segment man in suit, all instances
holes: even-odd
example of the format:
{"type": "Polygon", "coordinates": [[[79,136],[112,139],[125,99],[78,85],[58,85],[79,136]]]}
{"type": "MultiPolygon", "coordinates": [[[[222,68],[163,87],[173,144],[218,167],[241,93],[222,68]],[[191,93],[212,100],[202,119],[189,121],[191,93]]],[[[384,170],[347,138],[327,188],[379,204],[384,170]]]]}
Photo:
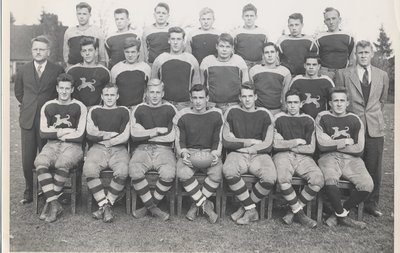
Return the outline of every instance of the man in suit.
{"type": "Polygon", "coordinates": [[[371,60],[373,56],[373,49],[370,42],[362,40],[356,44],[356,65],[339,71],[336,75],[336,86],[345,86],[349,93],[350,103],[348,110],[360,117],[366,129],[365,134],[365,145],[363,157],[366,167],[372,178],[374,183],[374,189],[365,202],[365,211],[370,214],[376,217],[382,216],[382,212],[378,210],[379,194],[382,171],[382,158],[384,139],[384,130],[383,107],[387,97],[389,81],[387,73],[371,65],[371,60]]]}
{"type": "Polygon", "coordinates": [[[39,152],[44,144],[39,134],[40,126],[40,110],[44,103],[57,97],[56,87],[58,74],[64,73],[63,68],[47,60],[50,54],[50,41],[44,36],[39,36],[31,40],[33,61],[26,64],[18,71],[15,83],[15,95],[20,104],[20,116],[19,120],[21,129],[22,153],[22,164],[26,185],[23,198],[20,202],[24,204],[32,202],[33,198],[32,192],[33,184],[33,176],[34,162],[39,148],[39,152]]]}

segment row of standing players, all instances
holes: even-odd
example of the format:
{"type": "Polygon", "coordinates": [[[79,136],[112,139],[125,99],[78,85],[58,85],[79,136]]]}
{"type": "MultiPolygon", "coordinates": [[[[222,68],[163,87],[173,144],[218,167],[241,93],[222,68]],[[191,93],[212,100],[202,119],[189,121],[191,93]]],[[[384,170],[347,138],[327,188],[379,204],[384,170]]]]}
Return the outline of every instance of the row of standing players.
{"type": "MultiPolygon", "coordinates": [[[[219,64],[209,66],[206,71],[203,72],[200,76],[204,78],[203,81],[210,89],[210,101],[215,103],[217,107],[224,109],[233,104],[237,104],[239,95],[238,97],[240,84],[241,83],[246,80],[244,79],[247,74],[247,65],[245,71],[239,67],[235,66],[231,66],[231,64],[225,64],[224,59],[228,61],[233,58],[237,58],[232,52],[233,47],[234,43],[232,38],[227,34],[225,34],[218,37],[216,49],[217,49],[217,57],[211,56],[209,57],[214,57],[219,64]],[[230,79],[231,78],[236,78],[238,77],[239,79],[238,85],[236,87],[230,83],[233,82],[225,83],[229,86],[222,87],[214,86],[212,84],[218,84],[226,78],[230,79]],[[212,93],[217,94],[226,95],[226,92],[228,92],[228,95],[232,95],[228,98],[234,98],[234,101],[220,100],[216,94],[212,99],[212,93]],[[215,82],[212,82],[213,78],[215,82]]],[[[75,88],[75,92],[80,91],[85,91],[92,93],[89,97],[93,98],[95,97],[100,98],[101,88],[96,89],[96,85],[100,83],[94,78],[99,76],[99,71],[94,71],[98,73],[93,73],[92,76],[87,78],[82,75],[74,76],[75,83],[78,79],[82,82],[78,85],[74,84],[75,88]],[[92,92],[97,91],[98,95],[92,96],[94,95],[92,92]]],[[[86,65],[86,63],[92,63],[96,64],[97,63],[95,59],[97,55],[96,43],[91,42],[90,38],[86,38],[79,41],[85,42],[80,46],[80,51],[83,58],[82,66],[86,65]],[[85,46],[84,43],[88,43],[85,46]],[[92,58],[92,61],[89,59],[92,58]]],[[[257,65],[263,67],[268,66],[268,60],[267,59],[273,60],[274,64],[269,64],[271,66],[273,66],[270,76],[273,78],[278,79],[274,74],[278,73],[279,77],[279,71],[274,71],[275,68],[285,68],[282,66],[277,65],[276,58],[277,60],[276,53],[276,47],[272,44],[268,45],[270,46],[263,47],[264,56],[265,60],[265,65],[257,65]],[[275,55],[271,57],[267,55],[269,55],[268,48],[274,49],[269,51],[275,51],[275,55]]],[[[170,54],[173,55],[174,48],[180,48],[179,43],[180,41],[182,45],[182,41],[184,37],[184,33],[180,32],[180,29],[175,29],[174,32],[169,33],[169,42],[171,45],[171,50],[170,54]],[[174,42],[172,34],[179,35],[175,37],[175,42],[174,42]],[[179,37],[182,38],[179,42],[179,37]]],[[[173,75],[169,75],[170,78],[174,78],[184,76],[182,74],[184,70],[187,70],[187,65],[185,69],[182,65],[174,65],[168,66],[155,72],[156,74],[158,71],[158,77],[162,79],[163,75],[165,77],[166,73],[175,71],[179,68],[179,75],[175,74],[173,75]]],[[[387,94],[387,86],[386,82],[387,76],[378,73],[382,76],[381,80],[374,80],[380,82],[379,87],[375,88],[379,88],[378,93],[378,100],[380,106],[385,98],[385,86],[387,94]]],[[[130,48],[136,49],[136,53],[138,54],[140,45],[135,45],[137,42],[137,40],[127,39],[124,41],[124,51],[126,58],[126,62],[125,63],[129,62],[129,55],[126,54],[126,49],[130,48]],[[130,45],[130,47],[125,47],[130,45]]],[[[319,101],[322,97],[318,95],[313,98],[311,94],[308,98],[307,92],[303,92],[307,97],[310,102],[306,103],[307,99],[305,99],[305,104],[315,105],[316,108],[320,108],[321,106],[320,102],[324,101],[319,101]]],[[[306,62],[305,67],[307,70],[307,66],[309,66],[311,72],[314,71],[320,67],[320,61],[316,58],[312,57],[308,59],[312,62],[307,63],[307,59],[306,62]]],[[[366,96],[364,92],[370,93],[372,84],[373,84],[372,80],[374,75],[370,69],[368,78],[367,83],[371,84],[370,89],[362,87],[362,94],[368,99],[364,100],[365,104],[366,104],[368,100],[372,96],[366,96]]],[[[24,91],[21,95],[21,90],[23,91],[25,87],[23,85],[23,80],[17,78],[17,83],[22,81],[22,85],[16,85],[16,92],[17,98],[19,98],[22,103],[24,99],[24,91]]],[[[375,137],[380,134],[379,131],[383,131],[383,129],[374,130],[374,127],[369,127],[367,123],[367,129],[369,130],[368,137],[375,137]]],[[[34,112],[32,115],[27,118],[28,123],[24,123],[24,119],[21,125],[22,131],[27,130],[27,129],[23,127],[24,124],[28,124],[33,121],[37,122],[34,112]]],[[[185,94],[187,90],[187,97],[191,97],[188,91],[188,87],[191,87],[191,82],[186,84],[185,89],[180,89],[175,87],[175,91],[181,91],[185,94]]],[[[178,107],[184,107],[189,101],[175,101],[168,99],[172,102],[178,107]],[[186,102],[182,104],[181,102],[186,102]]],[[[279,103],[282,101],[281,94],[286,94],[280,91],[277,96],[275,92],[275,101],[279,101],[279,103]]],[[[372,48],[369,44],[369,46],[364,46],[364,47],[360,43],[361,47],[359,48],[365,48],[370,49],[367,59],[370,55],[372,57],[371,52],[372,54],[372,48]]],[[[361,56],[357,64],[370,65],[370,58],[367,64],[361,62],[364,60],[361,56]]],[[[368,120],[372,122],[370,116],[369,119],[365,115],[361,118],[366,124],[368,120]]],[[[278,88],[282,89],[282,83],[283,83],[282,79],[287,80],[287,78],[281,78],[278,88]]],[[[172,85],[167,84],[170,80],[166,79],[162,81],[166,84],[164,87],[168,87],[172,85]]],[[[327,77],[322,78],[330,83],[330,88],[334,85],[327,77]]],[[[267,89],[265,94],[270,96],[273,89],[267,89]]],[[[67,70],[73,76],[73,71],[71,70],[77,69],[72,67],[67,70]]],[[[40,55],[40,48],[35,51],[33,46],[32,51],[34,55],[36,51],[40,55]]],[[[305,86],[314,78],[304,78],[311,80],[307,83],[307,80],[303,80],[306,84],[300,86],[305,86]]],[[[379,122],[382,122],[382,118],[381,114],[377,115],[379,122]]],[[[271,108],[267,106],[265,107],[272,110],[281,108],[280,106],[275,108],[271,108]]],[[[259,99],[261,96],[262,90],[257,90],[257,93],[259,93],[259,99]]],[[[122,88],[120,85],[120,94],[125,94],[125,91],[121,92],[122,88]]],[[[324,103],[322,108],[326,108],[326,99],[324,103]]],[[[360,82],[362,85],[362,79],[358,73],[360,82]]],[[[94,67],[89,64],[88,69],[92,68],[95,69],[94,67]]],[[[255,84],[257,82],[256,78],[252,78],[255,84]]],[[[330,13],[338,13],[335,9],[330,13]]],[[[190,76],[190,81],[192,81],[192,75],[188,75],[190,76]]],[[[93,105],[99,103],[98,99],[93,105]]],[[[41,79],[40,75],[37,72],[36,75],[39,75],[39,79],[41,79]]],[[[89,100],[82,99],[83,103],[84,102],[89,100]]],[[[266,99],[265,101],[269,102],[271,99],[266,99]]],[[[342,81],[344,82],[348,80],[345,78],[342,81]]],[[[182,83],[182,80],[178,80],[177,82],[182,83]]],[[[44,42],[37,41],[36,44],[44,42]]],[[[186,83],[188,82],[187,78],[188,79],[186,74],[186,83]]],[[[178,50],[178,53],[182,53],[182,51],[178,50]]],[[[26,102],[22,104],[26,107],[26,102]]],[[[296,79],[295,77],[292,82],[292,84],[296,79]]],[[[271,84],[268,82],[263,85],[271,84]]],[[[137,58],[131,56],[131,58],[135,58],[136,61],[137,58]]],[[[316,72],[318,78],[318,69],[316,72]]],[[[81,75],[82,74],[87,71],[82,71],[81,75]]],[[[307,77],[307,71],[304,77],[307,77]]],[[[383,136],[382,139],[381,137],[383,147],[383,136]]],[[[36,63],[35,65],[35,69],[39,69],[36,67],[36,63]]],[[[272,83],[277,85],[277,82],[272,83]]],[[[358,108],[353,108],[354,111],[358,108]]],[[[115,81],[117,84],[117,77],[115,81]]],[[[87,104],[88,107],[92,105],[87,104]]],[[[48,46],[45,42],[44,45],[48,46]]],[[[161,69],[162,65],[163,64],[159,64],[161,65],[160,69],[161,69]]],[[[37,64],[39,61],[35,61],[37,64]]],[[[262,78],[258,79],[262,81],[262,78]]],[[[268,80],[269,82],[268,78],[263,81],[268,80]]],[[[300,82],[303,78],[300,78],[300,82]]],[[[233,84],[237,84],[234,81],[233,84]]],[[[355,99],[352,96],[351,99],[355,99]]],[[[365,112],[364,108],[362,112],[365,112]]],[[[76,11],[78,12],[79,7],[76,11]]],[[[374,92],[372,95],[375,96],[374,92]]],[[[276,86],[272,88],[277,88],[276,86]]],[[[43,102],[42,100],[38,102],[43,102]]],[[[343,84],[346,86],[346,84],[342,83],[343,84]]],[[[254,68],[258,66],[256,65],[254,68]]],[[[55,210],[57,209],[52,208],[55,210]]],[[[365,71],[368,74],[369,73],[365,71]]],[[[23,152],[24,154],[24,148],[23,152]]],[[[34,57],[35,59],[35,54],[34,57]]],[[[188,71],[191,72],[193,71],[188,71]]],[[[264,75],[259,75],[262,76],[264,75]]],[[[31,102],[33,101],[28,101],[31,102]]],[[[24,147],[24,143],[23,146],[24,147]]]]}

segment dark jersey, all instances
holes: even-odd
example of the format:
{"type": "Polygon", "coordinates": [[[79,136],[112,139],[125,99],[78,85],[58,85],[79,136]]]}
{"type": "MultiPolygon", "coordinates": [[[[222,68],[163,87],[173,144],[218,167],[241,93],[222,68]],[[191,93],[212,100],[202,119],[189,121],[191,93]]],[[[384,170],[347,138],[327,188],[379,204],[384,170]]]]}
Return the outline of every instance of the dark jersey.
{"type": "Polygon", "coordinates": [[[101,101],[101,96],[102,90],[106,84],[110,82],[110,73],[108,69],[103,66],[99,64],[95,66],[85,66],[79,63],[73,66],[66,71],[73,77],[74,81],[74,91],[72,96],[82,102],[87,106],[99,105],[101,101]]]}
{"type": "Polygon", "coordinates": [[[262,29],[256,26],[256,29],[246,29],[243,27],[234,30],[233,32],[235,53],[242,57],[244,60],[252,62],[261,62],[263,54],[263,46],[267,41],[267,37],[266,32],[262,29]]]}
{"type": "Polygon", "coordinates": [[[173,126],[173,119],[176,115],[176,111],[175,107],[171,104],[167,102],[163,102],[160,106],[154,107],[150,106],[146,103],[141,103],[134,109],[132,113],[131,125],[132,131],[131,129],[132,140],[139,144],[143,144],[150,143],[155,144],[166,145],[170,146],[174,142],[175,132],[173,126]],[[158,127],[164,127],[168,128],[168,132],[160,136],[154,137],[156,138],[151,138],[150,133],[146,130],[155,128],[158,127]]]}
{"type": "Polygon", "coordinates": [[[304,61],[306,55],[311,52],[318,53],[318,48],[315,41],[311,36],[303,35],[300,37],[293,37],[289,35],[284,35],[278,39],[277,45],[279,49],[281,64],[287,67],[290,71],[293,76],[305,74],[304,61]]]}
{"type": "Polygon", "coordinates": [[[321,66],[324,67],[334,69],[339,69],[346,68],[348,63],[349,57],[353,51],[354,45],[354,38],[348,34],[341,31],[337,32],[325,32],[318,35],[316,39],[317,44],[319,48],[319,54],[321,58],[321,66]]]}
{"type": "Polygon", "coordinates": [[[176,102],[185,102],[190,101],[190,96],[189,91],[193,84],[200,84],[199,67],[198,63],[194,56],[188,53],[184,52],[180,54],[163,53],[156,58],[152,66],[152,78],[157,78],[163,81],[165,94],[164,97],[165,100],[176,102]]]}
{"type": "Polygon", "coordinates": [[[282,96],[282,92],[285,85],[285,82],[289,82],[291,77],[289,70],[283,66],[278,66],[275,68],[268,68],[263,65],[256,65],[250,69],[249,74],[250,79],[253,80],[254,85],[256,90],[257,97],[256,106],[258,106],[273,110],[274,109],[280,109],[282,106],[281,100],[282,96]]]}
{"type": "Polygon", "coordinates": [[[68,28],[65,32],[64,37],[63,56],[65,62],[71,65],[75,65],[75,64],[83,62],[83,59],[80,52],[81,47],[80,42],[83,37],[90,37],[96,40],[99,46],[99,61],[105,61],[104,35],[103,34],[99,27],[95,26],[90,26],[85,30],[80,30],[78,26],[74,26],[68,28]]]}
{"type": "Polygon", "coordinates": [[[74,132],[64,136],[66,142],[82,142],[84,136],[86,121],[87,110],[83,103],[79,101],[74,99],[68,104],[60,104],[59,99],[55,99],[49,101],[45,103],[41,110],[40,131],[40,135],[42,139],[50,139],[57,140],[57,129],[66,128],[76,129],[74,132]]]}
{"type": "Polygon", "coordinates": [[[177,137],[176,146],[179,154],[182,149],[192,148],[197,149],[209,149],[221,152],[222,148],[221,140],[223,120],[222,112],[216,108],[212,108],[203,113],[194,113],[191,108],[185,108],[178,112],[173,121],[177,128],[177,137]]]}
{"type": "Polygon", "coordinates": [[[290,89],[296,89],[304,94],[304,103],[301,109],[301,111],[315,118],[319,112],[323,111],[328,109],[329,94],[331,89],[334,87],[334,83],[332,81],[329,77],[323,75],[317,78],[313,79],[307,78],[303,76],[299,75],[294,78],[291,83],[290,89]]]}
{"type": "Polygon", "coordinates": [[[209,97],[211,102],[219,103],[223,103],[238,102],[239,100],[238,96],[240,92],[240,86],[243,82],[248,81],[248,77],[247,73],[248,69],[244,59],[234,53],[229,60],[225,62],[218,61],[217,57],[210,55],[205,58],[201,63],[200,68],[202,83],[208,87],[209,91],[209,97]]]}
{"type": "Polygon", "coordinates": [[[109,58],[108,68],[111,69],[116,64],[121,61],[125,60],[124,49],[124,42],[126,38],[128,38],[132,37],[139,40],[141,39],[141,32],[136,29],[131,29],[125,32],[117,32],[109,36],[105,39],[105,48],[109,58]]]}
{"type": "MultiPolygon", "coordinates": [[[[236,150],[244,147],[243,139],[253,139],[260,140],[264,142],[266,139],[268,129],[273,123],[272,114],[264,108],[256,108],[256,110],[252,112],[246,111],[239,106],[234,106],[229,108],[225,114],[225,122],[223,138],[225,148],[236,150]]],[[[256,149],[258,154],[267,153],[271,151],[272,143],[272,134],[268,144],[269,145],[260,146],[256,149]]]]}
{"type": "Polygon", "coordinates": [[[151,69],[149,65],[144,62],[137,62],[133,64],[130,64],[125,61],[123,61],[116,64],[111,70],[111,82],[116,84],[119,89],[119,96],[117,104],[121,106],[125,106],[130,107],[142,103],[146,86],[151,74],[151,69]]]}
{"type": "Polygon", "coordinates": [[[218,38],[220,33],[216,29],[212,29],[205,31],[200,28],[196,28],[188,34],[187,41],[187,47],[186,51],[193,54],[193,55],[197,60],[200,65],[205,57],[209,55],[217,55],[216,44],[217,46],[218,38]]]}
{"type": "Polygon", "coordinates": [[[144,28],[143,35],[142,43],[142,47],[144,59],[148,63],[153,63],[156,58],[162,53],[170,51],[170,46],[168,42],[169,37],[168,30],[171,27],[169,23],[164,27],[158,27],[154,24],[144,28]]]}

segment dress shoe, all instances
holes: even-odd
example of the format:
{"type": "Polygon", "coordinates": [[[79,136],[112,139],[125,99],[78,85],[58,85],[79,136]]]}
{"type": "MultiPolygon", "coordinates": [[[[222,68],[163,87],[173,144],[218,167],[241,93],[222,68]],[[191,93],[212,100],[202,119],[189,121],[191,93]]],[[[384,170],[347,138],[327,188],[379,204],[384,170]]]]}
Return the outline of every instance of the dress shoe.
{"type": "Polygon", "coordinates": [[[28,190],[25,190],[24,193],[23,199],[19,202],[22,204],[28,204],[32,202],[33,200],[33,195],[32,191],[28,190]]]}
{"type": "Polygon", "coordinates": [[[382,212],[375,207],[371,206],[368,206],[364,208],[364,211],[369,214],[374,216],[375,217],[380,217],[384,214],[382,212]]]}

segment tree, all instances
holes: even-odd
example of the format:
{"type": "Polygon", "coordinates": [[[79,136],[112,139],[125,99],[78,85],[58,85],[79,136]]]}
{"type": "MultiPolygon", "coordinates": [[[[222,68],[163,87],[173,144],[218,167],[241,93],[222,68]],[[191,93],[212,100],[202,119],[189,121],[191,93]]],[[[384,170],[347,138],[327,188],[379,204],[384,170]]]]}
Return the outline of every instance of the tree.
{"type": "Polygon", "coordinates": [[[391,48],[391,44],[390,39],[387,35],[384,29],[383,25],[381,25],[378,39],[377,38],[377,43],[373,43],[375,46],[379,55],[383,56],[387,59],[391,57],[393,52],[393,51],[391,48]]]}
{"type": "Polygon", "coordinates": [[[51,13],[47,13],[46,11],[42,10],[39,21],[40,23],[39,27],[40,26],[43,32],[43,34],[47,36],[51,41],[51,49],[50,60],[57,62],[62,61],[63,61],[62,57],[60,58],[62,54],[63,46],[63,35],[65,31],[65,27],[63,27],[61,22],[58,19],[58,15],[51,13]]]}
{"type": "Polygon", "coordinates": [[[10,24],[13,25],[14,25],[15,21],[16,21],[15,17],[14,17],[12,12],[10,12],[10,24]]]}

